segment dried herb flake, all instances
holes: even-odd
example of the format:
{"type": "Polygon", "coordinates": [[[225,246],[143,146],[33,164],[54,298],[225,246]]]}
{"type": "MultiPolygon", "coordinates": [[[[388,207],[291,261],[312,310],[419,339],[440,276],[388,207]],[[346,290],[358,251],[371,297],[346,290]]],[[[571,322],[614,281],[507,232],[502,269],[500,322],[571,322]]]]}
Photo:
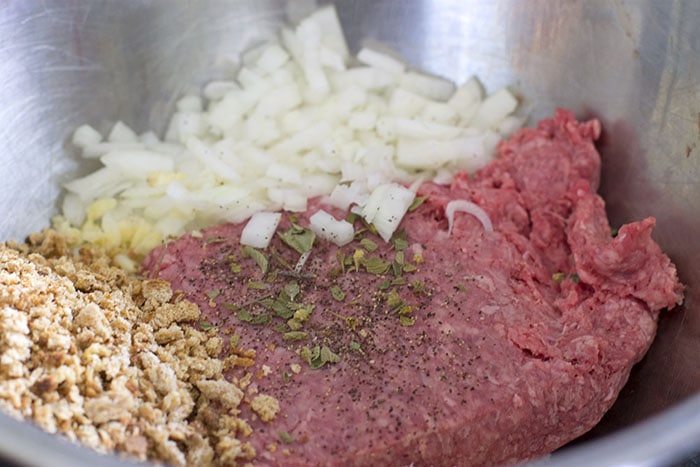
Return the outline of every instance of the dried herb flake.
{"type": "Polygon", "coordinates": [[[335,285],[330,288],[332,297],[337,301],[342,302],[345,298],[345,293],[339,286],[335,285]]]}
{"type": "Polygon", "coordinates": [[[251,289],[260,290],[266,290],[267,286],[263,283],[258,281],[250,281],[252,282],[248,282],[247,287],[251,289]]]}
{"type": "Polygon", "coordinates": [[[375,256],[376,257],[364,258],[360,259],[360,264],[365,268],[367,272],[374,274],[379,275],[386,273],[391,266],[391,263],[380,258],[375,256]]]}
{"type": "Polygon", "coordinates": [[[410,206],[409,205],[408,211],[411,212],[415,210],[426,201],[429,196],[430,195],[423,195],[425,196],[415,197],[414,199],[410,206]]]}
{"type": "Polygon", "coordinates": [[[311,229],[305,228],[293,223],[289,229],[285,232],[278,232],[278,234],[285,243],[299,253],[303,254],[311,250],[315,239],[315,234],[311,229]]]}
{"type": "Polygon", "coordinates": [[[269,314],[252,314],[244,309],[240,309],[236,314],[236,318],[241,321],[246,322],[253,325],[261,325],[268,324],[272,319],[269,314]]]}
{"type": "Polygon", "coordinates": [[[326,364],[336,363],[340,361],[340,357],[332,351],[326,346],[320,346],[316,345],[311,349],[307,346],[305,346],[300,349],[300,355],[309,365],[313,369],[320,369],[326,364]]]}
{"type": "Polygon", "coordinates": [[[373,252],[378,248],[378,244],[372,240],[368,238],[363,238],[360,242],[360,244],[363,248],[369,252],[373,252]]]}
{"type": "Polygon", "coordinates": [[[306,332],[300,331],[290,331],[283,334],[283,339],[289,341],[294,341],[305,340],[308,336],[306,332]]]}
{"type": "Polygon", "coordinates": [[[295,440],[289,433],[283,430],[278,433],[281,441],[286,444],[290,444],[294,442],[295,440]]]}
{"type": "Polygon", "coordinates": [[[207,293],[207,297],[211,300],[213,300],[221,294],[220,290],[216,289],[208,292],[207,293]]]}
{"type": "Polygon", "coordinates": [[[269,260],[261,251],[250,246],[248,244],[242,248],[242,253],[246,256],[252,258],[260,268],[263,275],[267,272],[269,264],[269,260]]]}

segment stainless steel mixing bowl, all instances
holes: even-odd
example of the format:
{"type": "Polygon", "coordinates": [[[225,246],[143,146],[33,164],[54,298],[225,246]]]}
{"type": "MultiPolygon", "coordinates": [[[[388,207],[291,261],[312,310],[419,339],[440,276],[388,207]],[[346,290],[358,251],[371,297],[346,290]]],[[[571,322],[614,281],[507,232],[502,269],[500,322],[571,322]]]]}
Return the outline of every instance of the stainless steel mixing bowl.
{"type": "MultiPolygon", "coordinates": [[[[688,290],[685,307],[665,314],[651,352],[636,368],[615,406],[585,442],[549,458],[554,465],[664,465],[685,459],[700,448],[700,368],[700,10],[700,1],[625,0],[341,0],[336,3],[351,48],[356,51],[364,37],[382,41],[401,53],[412,64],[460,82],[476,73],[491,90],[509,84],[526,98],[533,120],[550,115],[556,106],[570,107],[581,117],[599,117],[606,129],[600,147],[603,159],[603,191],[613,225],[651,215],[659,220],[654,236],[676,263],[688,290]]],[[[60,183],[87,171],[65,143],[73,128],[86,121],[103,130],[119,119],[139,130],[162,130],[176,98],[188,90],[197,90],[208,79],[231,74],[238,52],[273,35],[285,14],[284,0],[166,0],[96,1],[5,0],[0,6],[0,205],[0,238],[18,238],[47,225],[60,197],[60,183]]],[[[0,415],[0,450],[8,459],[36,465],[107,465],[112,462],[0,415]]]]}

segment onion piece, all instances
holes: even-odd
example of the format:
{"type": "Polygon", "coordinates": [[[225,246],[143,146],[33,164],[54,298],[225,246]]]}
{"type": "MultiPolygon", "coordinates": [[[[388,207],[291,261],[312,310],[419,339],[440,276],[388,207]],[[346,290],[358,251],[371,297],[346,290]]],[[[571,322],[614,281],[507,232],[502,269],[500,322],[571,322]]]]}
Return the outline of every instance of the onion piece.
{"type": "Polygon", "coordinates": [[[153,132],[138,134],[122,122],[116,122],[105,138],[94,128],[85,125],[74,132],[73,140],[85,159],[99,159],[102,168],[92,174],[65,184],[68,198],[62,210],[72,224],[81,223],[86,216],[80,214],[100,198],[115,198],[121,215],[79,226],[80,236],[107,244],[118,238],[124,247],[156,247],[165,236],[181,234],[195,226],[201,228],[221,222],[245,222],[255,211],[306,211],[308,199],[326,195],[330,204],[378,219],[372,222],[388,240],[404,214],[400,202],[383,218],[379,209],[386,202],[380,192],[363,210],[375,188],[394,182],[406,186],[423,179],[447,183],[458,170],[474,171],[493,159],[497,142],[522,124],[521,117],[509,115],[519,101],[505,89],[488,98],[476,77],[458,87],[442,78],[410,70],[399,56],[379,44],[365,44],[352,62],[333,4],[312,12],[313,0],[294,0],[295,21],[282,29],[278,38],[244,52],[234,80],[209,82],[201,94],[185,94],[178,102],[162,139],[153,132]],[[138,225],[137,242],[122,233],[138,225]]]}
{"type": "Polygon", "coordinates": [[[97,144],[102,142],[102,135],[95,129],[91,125],[84,124],[77,128],[74,132],[72,138],[72,144],[77,147],[81,149],[91,145],[97,144]]]}
{"type": "Polygon", "coordinates": [[[318,237],[332,242],[338,246],[343,246],[351,242],[354,237],[354,229],[352,224],[345,220],[337,220],[330,214],[323,210],[319,210],[309,218],[310,228],[318,237]]]}
{"type": "Polygon", "coordinates": [[[401,61],[390,55],[368,47],[364,47],[357,53],[357,60],[362,63],[387,72],[399,74],[404,72],[406,68],[405,64],[401,62],[401,61]]]}
{"type": "Polygon", "coordinates": [[[490,232],[493,231],[492,223],[487,213],[480,207],[474,203],[463,199],[450,201],[445,208],[445,212],[448,222],[448,235],[451,235],[454,223],[454,217],[456,212],[464,212],[475,216],[482,224],[486,232],[490,232]]]}
{"type": "Polygon", "coordinates": [[[455,86],[452,82],[442,78],[412,71],[402,74],[398,85],[402,88],[420,95],[426,98],[437,101],[446,102],[452,96],[455,91],[455,86]]]}
{"type": "Polygon", "coordinates": [[[298,274],[301,273],[302,270],[305,264],[310,256],[312,250],[309,250],[300,255],[300,256],[294,268],[294,272],[298,274]]]}
{"type": "Polygon", "coordinates": [[[409,189],[396,183],[382,184],[375,188],[371,194],[367,203],[362,210],[362,215],[366,221],[373,224],[384,241],[388,242],[409,208],[415,197],[415,193],[409,189]]]}
{"type": "Polygon", "coordinates": [[[248,221],[241,234],[240,243],[246,245],[256,248],[266,248],[269,244],[280,221],[281,217],[281,213],[277,212],[257,212],[248,221]]]}
{"type": "Polygon", "coordinates": [[[135,178],[145,180],[149,174],[156,172],[169,173],[174,171],[174,162],[172,158],[154,151],[144,150],[126,150],[110,152],[102,156],[100,160],[105,167],[121,174],[127,179],[135,178]]]}
{"type": "Polygon", "coordinates": [[[112,143],[134,143],[138,142],[138,137],[136,133],[127,125],[120,121],[117,121],[113,126],[108,136],[107,140],[112,143]]]}
{"type": "Polygon", "coordinates": [[[517,98],[505,88],[504,88],[489,96],[481,103],[475,115],[470,122],[470,126],[483,130],[496,126],[500,122],[517,108],[518,102],[517,98]]]}
{"type": "Polygon", "coordinates": [[[329,200],[330,204],[341,209],[348,209],[352,204],[365,205],[369,197],[366,184],[359,181],[354,181],[349,184],[340,183],[335,186],[329,196],[329,200]]]}

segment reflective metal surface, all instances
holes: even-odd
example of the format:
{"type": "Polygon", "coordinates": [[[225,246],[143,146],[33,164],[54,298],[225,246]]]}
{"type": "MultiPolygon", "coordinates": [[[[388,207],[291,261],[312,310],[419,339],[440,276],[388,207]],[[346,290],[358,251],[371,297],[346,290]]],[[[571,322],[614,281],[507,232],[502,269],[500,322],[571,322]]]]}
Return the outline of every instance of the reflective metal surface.
{"type": "MultiPolygon", "coordinates": [[[[664,465],[681,459],[700,447],[699,396],[693,396],[700,388],[700,243],[697,238],[700,227],[700,1],[480,0],[341,0],[336,3],[352,49],[356,51],[364,37],[382,41],[407,57],[411,64],[457,81],[479,74],[490,90],[510,84],[525,97],[533,120],[549,115],[557,105],[572,108],[581,117],[597,116],[604,123],[602,190],[614,225],[653,214],[659,221],[654,236],[677,264],[683,281],[689,286],[685,307],[664,315],[656,342],[646,358],[636,367],[617,404],[582,445],[552,457],[549,462],[564,465],[664,465]]],[[[90,169],[80,165],[65,143],[73,128],[86,121],[105,131],[118,118],[138,130],[163,129],[175,99],[188,89],[198,89],[207,79],[231,75],[238,52],[273,35],[284,16],[285,2],[274,0],[159,0],[46,2],[37,0],[6,0],[0,7],[0,207],[0,238],[19,238],[48,224],[60,194],[59,183],[90,169]]],[[[73,465],[96,463],[90,454],[0,416],[0,448],[8,457],[34,464],[73,465]]]]}

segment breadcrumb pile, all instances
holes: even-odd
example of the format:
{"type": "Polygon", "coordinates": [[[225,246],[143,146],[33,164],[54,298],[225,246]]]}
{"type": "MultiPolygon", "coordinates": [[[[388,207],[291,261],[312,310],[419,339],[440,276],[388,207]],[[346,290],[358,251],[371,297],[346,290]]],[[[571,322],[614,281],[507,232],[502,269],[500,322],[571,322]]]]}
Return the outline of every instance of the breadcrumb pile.
{"type": "Polygon", "coordinates": [[[235,366],[247,368],[253,364],[254,352],[234,348],[224,349],[224,342],[214,329],[204,333],[187,324],[198,321],[200,311],[197,305],[178,296],[165,281],[140,279],[115,266],[109,256],[94,247],[83,247],[76,256],[71,253],[64,238],[51,229],[30,236],[25,244],[10,242],[0,244],[0,407],[13,417],[32,420],[46,431],[56,433],[105,453],[117,452],[141,460],[160,461],[176,465],[228,465],[244,463],[255,456],[255,450],[246,439],[253,430],[240,413],[244,405],[264,421],[272,420],[279,411],[277,400],[269,396],[246,394],[251,373],[229,382],[223,377],[224,371],[235,366]]]}

